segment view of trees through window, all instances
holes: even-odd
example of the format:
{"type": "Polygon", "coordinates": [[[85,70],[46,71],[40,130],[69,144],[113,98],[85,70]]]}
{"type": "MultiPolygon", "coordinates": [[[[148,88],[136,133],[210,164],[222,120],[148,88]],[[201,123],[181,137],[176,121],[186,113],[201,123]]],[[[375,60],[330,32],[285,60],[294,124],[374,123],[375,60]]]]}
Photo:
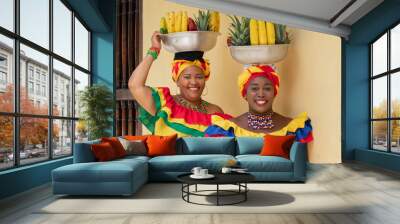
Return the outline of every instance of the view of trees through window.
{"type": "Polygon", "coordinates": [[[19,0],[19,8],[16,9],[15,0],[0,0],[0,7],[0,164],[0,170],[12,168],[24,165],[72,155],[73,142],[87,140],[87,131],[85,125],[79,125],[79,93],[90,84],[90,33],[87,28],[64,0],[19,0]],[[20,15],[20,18],[16,19],[16,15],[20,15]],[[20,20],[19,24],[13,23],[20,20]],[[20,12],[15,15],[15,11],[20,12]]]}
{"type": "Polygon", "coordinates": [[[371,106],[372,104],[371,113],[371,141],[372,149],[396,153],[400,153],[400,62],[400,24],[388,30],[388,31],[371,44],[371,106]]]}

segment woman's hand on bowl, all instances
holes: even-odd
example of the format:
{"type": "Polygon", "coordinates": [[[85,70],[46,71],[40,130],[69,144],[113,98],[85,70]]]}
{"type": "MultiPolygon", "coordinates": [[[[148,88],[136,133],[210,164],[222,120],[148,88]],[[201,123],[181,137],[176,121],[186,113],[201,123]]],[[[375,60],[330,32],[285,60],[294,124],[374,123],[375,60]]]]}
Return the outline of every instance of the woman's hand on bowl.
{"type": "Polygon", "coordinates": [[[159,31],[155,31],[152,36],[151,39],[152,47],[155,48],[162,50],[161,49],[161,42],[160,33],[159,31]]]}

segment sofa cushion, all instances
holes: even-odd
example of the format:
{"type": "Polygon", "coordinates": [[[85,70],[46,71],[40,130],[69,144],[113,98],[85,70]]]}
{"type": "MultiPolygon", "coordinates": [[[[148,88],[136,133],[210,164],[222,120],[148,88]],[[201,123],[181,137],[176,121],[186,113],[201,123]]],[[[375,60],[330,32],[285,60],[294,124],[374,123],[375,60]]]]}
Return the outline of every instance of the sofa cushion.
{"type": "Polygon", "coordinates": [[[258,154],[260,153],[262,148],[263,148],[264,140],[262,137],[237,137],[236,141],[237,141],[236,155],[254,154],[258,154]]]}
{"type": "MultiPolygon", "coordinates": [[[[53,177],[53,181],[64,182],[127,182],[132,181],[132,177],[134,172],[142,172],[147,171],[146,166],[147,166],[146,162],[140,160],[132,159],[130,161],[124,160],[118,160],[106,162],[79,163],[67,165],[56,169],[52,171],[53,177]]],[[[147,173],[143,173],[143,175],[147,176],[147,173]]]]}
{"type": "Polygon", "coordinates": [[[154,157],[149,160],[149,170],[154,172],[155,171],[160,171],[167,172],[171,171],[178,172],[191,172],[192,167],[202,167],[208,169],[212,172],[218,171],[226,164],[229,159],[236,159],[230,155],[223,155],[207,154],[205,155],[184,155],[164,156],[154,157]]]}
{"type": "Polygon", "coordinates": [[[179,144],[177,147],[178,151],[178,154],[192,155],[207,154],[216,154],[235,155],[235,145],[234,138],[230,137],[216,137],[218,138],[212,137],[186,137],[180,139],[179,144]]]}
{"type": "Polygon", "coordinates": [[[249,172],[292,172],[293,170],[293,163],[289,160],[282,157],[272,156],[249,155],[239,155],[235,157],[238,161],[241,168],[247,168],[249,172]]]}

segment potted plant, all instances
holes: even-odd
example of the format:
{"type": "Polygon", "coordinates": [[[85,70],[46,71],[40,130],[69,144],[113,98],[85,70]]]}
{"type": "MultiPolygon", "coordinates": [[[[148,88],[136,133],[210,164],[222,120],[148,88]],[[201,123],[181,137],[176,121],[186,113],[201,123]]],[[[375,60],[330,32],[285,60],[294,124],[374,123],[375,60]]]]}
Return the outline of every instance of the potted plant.
{"type": "Polygon", "coordinates": [[[111,91],[105,85],[99,84],[95,84],[87,87],[79,94],[80,98],[79,105],[82,109],[81,121],[77,124],[83,124],[87,127],[88,135],[89,140],[97,139],[103,137],[109,136],[110,134],[107,130],[111,127],[112,123],[113,107],[113,96],[111,91]]]}

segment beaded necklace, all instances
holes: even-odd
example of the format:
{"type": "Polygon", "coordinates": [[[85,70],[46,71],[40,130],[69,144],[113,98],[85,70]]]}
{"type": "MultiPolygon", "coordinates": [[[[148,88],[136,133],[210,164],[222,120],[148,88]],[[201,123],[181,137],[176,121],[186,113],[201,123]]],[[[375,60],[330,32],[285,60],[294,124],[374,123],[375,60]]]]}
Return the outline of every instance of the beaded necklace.
{"type": "Polygon", "coordinates": [[[273,123],[272,116],[274,113],[272,110],[271,112],[263,114],[253,114],[249,112],[247,114],[248,126],[253,129],[255,130],[266,129],[270,129],[274,127],[273,123]]]}
{"type": "Polygon", "coordinates": [[[208,103],[205,101],[201,99],[201,101],[199,105],[196,105],[188,101],[180,95],[176,95],[175,98],[179,104],[185,107],[195,111],[203,113],[207,113],[207,109],[206,107],[208,103]]]}

